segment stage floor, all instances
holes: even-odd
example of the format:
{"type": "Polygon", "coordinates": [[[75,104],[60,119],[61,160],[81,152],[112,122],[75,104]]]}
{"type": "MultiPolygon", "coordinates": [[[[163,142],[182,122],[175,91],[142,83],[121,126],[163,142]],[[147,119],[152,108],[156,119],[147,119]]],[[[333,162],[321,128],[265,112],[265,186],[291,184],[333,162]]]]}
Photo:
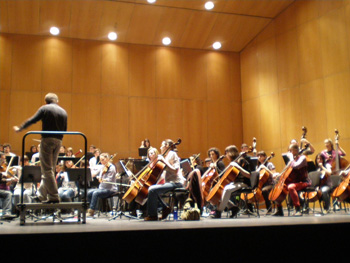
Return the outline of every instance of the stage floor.
{"type": "Polygon", "coordinates": [[[337,224],[345,224],[350,223],[350,213],[343,211],[332,212],[326,215],[322,215],[319,213],[304,214],[303,216],[299,217],[288,216],[288,211],[284,211],[285,217],[265,216],[265,211],[262,210],[259,218],[254,216],[243,215],[239,215],[238,218],[232,219],[227,217],[227,213],[223,212],[221,219],[215,219],[208,217],[203,217],[198,221],[186,221],[180,220],[174,221],[171,215],[166,220],[149,222],[142,219],[136,219],[127,217],[128,213],[124,215],[116,217],[112,214],[101,214],[93,218],[87,217],[86,223],[78,222],[77,217],[69,218],[69,215],[62,215],[63,221],[50,217],[40,220],[27,218],[24,225],[20,225],[20,220],[17,218],[11,221],[1,221],[0,230],[0,235],[23,234],[65,233],[111,232],[122,231],[136,231],[159,230],[197,229],[229,228],[252,227],[268,227],[277,226],[300,225],[337,224]]]}

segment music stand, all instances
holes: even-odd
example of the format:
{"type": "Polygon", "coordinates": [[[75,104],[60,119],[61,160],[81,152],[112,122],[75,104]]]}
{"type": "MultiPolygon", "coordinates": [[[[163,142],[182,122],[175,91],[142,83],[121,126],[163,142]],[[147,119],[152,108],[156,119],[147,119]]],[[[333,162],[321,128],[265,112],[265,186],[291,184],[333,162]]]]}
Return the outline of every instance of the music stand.
{"type": "Polygon", "coordinates": [[[192,168],[189,160],[187,159],[185,159],[181,161],[180,164],[180,165],[183,170],[184,175],[185,175],[189,174],[192,170],[192,168]]]}
{"type": "Polygon", "coordinates": [[[122,181],[123,176],[128,175],[129,177],[130,172],[125,166],[122,162],[122,160],[119,161],[124,171],[124,172],[120,174],[120,180],[119,185],[117,182],[117,184],[119,187],[118,192],[118,196],[119,210],[113,218],[109,219],[109,221],[113,220],[119,217],[122,218],[122,216],[124,216],[131,219],[137,219],[139,218],[129,215],[125,214],[122,210],[121,207],[123,206],[119,203],[122,202],[126,202],[123,200],[121,200],[121,198],[125,193],[122,189],[121,191],[123,184],[123,179],[122,181]]]}
{"type": "Polygon", "coordinates": [[[13,158],[12,161],[11,166],[18,166],[19,164],[19,156],[6,156],[6,160],[7,164],[9,164],[11,159],[12,158],[13,158]]]}
{"type": "Polygon", "coordinates": [[[250,161],[252,165],[252,167],[255,167],[253,168],[257,167],[258,161],[258,157],[250,157],[250,161]]]}
{"type": "MultiPolygon", "coordinates": [[[[69,179],[69,181],[73,181],[76,182],[78,190],[78,195],[80,200],[80,185],[84,186],[84,180],[85,168],[68,168],[66,171],[68,175],[69,179]]],[[[91,172],[90,168],[87,168],[86,181],[89,184],[92,180],[91,172]]]]}
{"type": "Polygon", "coordinates": [[[140,157],[144,157],[147,156],[147,152],[149,148],[143,147],[142,147],[138,149],[139,155],[140,157]]]}
{"type": "MultiPolygon", "coordinates": [[[[37,184],[41,182],[41,167],[39,166],[24,166],[22,171],[21,180],[21,194],[20,203],[18,206],[21,210],[21,207],[25,206],[25,204],[23,204],[23,197],[24,187],[24,183],[32,183],[32,193],[34,193],[34,187],[35,189],[35,193],[37,190],[37,184]]],[[[40,218],[34,215],[32,211],[29,216],[30,217],[35,218],[39,220],[40,218]]]]}

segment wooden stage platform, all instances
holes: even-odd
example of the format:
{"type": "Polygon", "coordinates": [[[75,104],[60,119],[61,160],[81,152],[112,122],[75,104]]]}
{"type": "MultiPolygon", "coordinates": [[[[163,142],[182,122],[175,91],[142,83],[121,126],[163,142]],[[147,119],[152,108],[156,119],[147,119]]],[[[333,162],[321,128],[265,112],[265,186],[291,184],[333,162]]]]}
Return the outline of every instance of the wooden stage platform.
{"type": "Polygon", "coordinates": [[[104,214],[94,218],[87,218],[86,223],[77,222],[77,218],[68,218],[63,221],[48,219],[35,222],[28,218],[25,225],[20,225],[20,220],[2,221],[0,227],[1,247],[9,253],[13,253],[18,257],[27,255],[35,251],[41,255],[56,258],[66,258],[66,253],[72,253],[72,258],[87,259],[97,258],[102,253],[104,258],[114,259],[120,255],[137,256],[133,253],[142,253],[142,259],[168,256],[186,260],[192,259],[215,260],[218,256],[220,260],[227,254],[241,262],[249,262],[256,259],[272,257],[284,261],[293,255],[304,260],[314,258],[315,254],[322,255],[321,259],[333,258],[339,251],[348,247],[348,235],[350,231],[350,213],[343,211],[333,212],[326,215],[314,214],[304,215],[300,217],[288,216],[285,210],[285,217],[279,217],[265,216],[263,211],[260,218],[245,215],[241,215],[235,219],[226,218],[226,213],[223,213],[223,218],[217,219],[202,217],[200,221],[175,221],[171,218],[163,221],[147,222],[141,219],[130,219],[124,216],[113,219],[113,214],[104,214]],[[63,250],[65,254],[56,253],[63,250]],[[18,254],[18,250],[24,253],[18,254]]]}

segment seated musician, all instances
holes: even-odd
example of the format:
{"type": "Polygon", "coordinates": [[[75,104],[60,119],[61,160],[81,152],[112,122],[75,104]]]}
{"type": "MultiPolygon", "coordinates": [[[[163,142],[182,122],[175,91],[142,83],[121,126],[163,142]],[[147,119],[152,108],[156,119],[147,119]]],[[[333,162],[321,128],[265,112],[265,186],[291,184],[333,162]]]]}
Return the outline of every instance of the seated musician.
{"type": "Polygon", "coordinates": [[[102,153],[100,156],[100,161],[104,168],[100,172],[98,176],[100,183],[98,189],[90,189],[87,194],[87,200],[90,204],[90,208],[88,210],[87,216],[93,216],[97,206],[98,198],[107,198],[114,194],[116,190],[116,168],[110,161],[110,155],[107,153],[102,153]]]}
{"type": "Polygon", "coordinates": [[[167,140],[163,141],[160,148],[162,155],[157,156],[149,155],[151,166],[153,161],[157,160],[165,163],[166,167],[160,177],[159,182],[164,180],[164,184],[157,184],[150,186],[148,191],[147,210],[148,216],[143,220],[148,221],[158,221],[158,211],[159,203],[162,208],[162,219],[166,219],[171,210],[169,206],[165,203],[161,197],[161,195],[166,193],[176,188],[183,187],[184,182],[185,180],[182,174],[180,167],[180,159],[175,151],[173,150],[174,146],[174,142],[168,138],[167,140]]]}
{"type": "MultiPolygon", "coordinates": [[[[326,139],[324,142],[325,148],[321,153],[325,158],[326,162],[332,165],[334,164],[332,163],[336,160],[336,156],[337,154],[332,141],[331,139],[326,139]]],[[[340,157],[344,157],[346,154],[346,153],[339,145],[337,141],[336,144],[338,148],[338,154],[340,157]]]]}
{"type": "Polygon", "coordinates": [[[208,157],[211,158],[212,163],[209,165],[212,167],[214,167],[216,162],[216,167],[219,174],[225,169],[225,164],[221,161],[217,162],[217,161],[220,157],[220,152],[218,148],[214,147],[213,147],[208,150],[208,157]]]}
{"type": "Polygon", "coordinates": [[[211,217],[216,218],[221,218],[221,214],[223,210],[227,207],[232,213],[231,218],[235,217],[239,211],[239,207],[230,200],[232,194],[243,187],[250,185],[250,169],[249,171],[250,166],[249,162],[244,158],[240,158],[237,162],[233,161],[239,156],[239,152],[236,146],[233,145],[226,147],[225,152],[226,158],[230,161],[230,165],[237,168],[240,171],[234,182],[232,182],[225,186],[219,204],[216,209],[214,214],[211,214],[211,217]]]}
{"type": "MultiPolygon", "coordinates": [[[[307,168],[308,169],[306,157],[307,156],[299,154],[300,150],[298,144],[291,144],[289,148],[289,152],[288,156],[290,161],[289,165],[292,167],[292,171],[290,173],[288,177],[285,181],[288,191],[293,203],[295,210],[293,216],[300,216],[302,215],[300,206],[300,202],[298,192],[311,185],[310,178],[309,180],[307,168]]],[[[274,216],[283,216],[283,209],[281,203],[277,203],[277,210],[274,216]]]]}
{"type": "Polygon", "coordinates": [[[59,172],[56,178],[58,182],[59,188],[58,187],[58,192],[60,199],[64,202],[72,202],[72,199],[77,195],[78,191],[77,185],[76,182],[72,181],[69,180],[69,176],[67,172],[67,169],[74,168],[74,164],[72,160],[68,160],[64,162],[63,170],[59,172]]]}
{"type": "Polygon", "coordinates": [[[274,183],[274,179],[277,175],[275,167],[273,163],[269,161],[264,164],[264,163],[267,158],[267,154],[263,151],[259,151],[257,154],[258,160],[257,167],[256,171],[260,172],[261,169],[265,169],[269,174],[269,177],[266,182],[262,187],[262,193],[265,203],[267,211],[267,215],[271,213],[271,202],[269,199],[269,194],[273,187],[274,183]]]}
{"type": "MultiPolygon", "coordinates": [[[[13,192],[14,198],[14,205],[16,205],[19,203],[21,194],[22,186],[20,182],[21,182],[22,170],[22,166],[20,165],[15,168],[16,169],[15,173],[17,178],[18,178],[18,181],[14,189],[14,194],[13,192]]],[[[31,183],[25,182],[23,186],[23,203],[30,203],[32,202],[32,198],[34,198],[35,194],[36,187],[31,183]]],[[[23,164],[24,166],[28,166],[30,165],[28,156],[24,154],[24,160],[23,164]]]]}
{"type": "Polygon", "coordinates": [[[322,195],[321,194],[321,199],[324,203],[324,207],[325,213],[329,213],[330,205],[330,192],[332,187],[332,183],[330,177],[332,173],[332,166],[328,163],[326,161],[325,157],[320,152],[316,157],[315,164],[317,168],[316,172],[317,171],[318,171],[322,173],[321,177],[321,181],[320,188],[322,195]]]}

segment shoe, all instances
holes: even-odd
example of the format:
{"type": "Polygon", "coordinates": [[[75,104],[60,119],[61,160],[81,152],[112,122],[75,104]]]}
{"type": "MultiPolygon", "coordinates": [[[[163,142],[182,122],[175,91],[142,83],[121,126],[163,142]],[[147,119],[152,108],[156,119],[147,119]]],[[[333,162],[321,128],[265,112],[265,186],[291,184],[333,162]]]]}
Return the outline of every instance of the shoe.
{"type": "Polygon", "coordinates": [[[144,218],[144,221],[158,221],[158,216],[148,216],[144,218]]]}
{"type": "Polygon", "coordinates": [[[283,209],[283,207],[282,206],[278,206],[277,209],[277,211],[273,214],[271,215],[274,216],[284,216],[283,209]]]}
{"type": "Polygon", "coordinates": [[[230,208],[232,215],[231,213],[230,218],[237,218],[237,215],[240,209],[236,206],[232,206],[234,207],[230,208]]]}
{"type": "Polygon", "coordinates": [[[210,216],[213,218],[221,218],[221,211],[215,210],[213,214],[212,212],[210,216]]]}
{"type": "Polygon", "coordinates": [[[42,204],[53,204],[58,203],[61,201],[57,199],[58,200],[49,200],[41,201],[42,204]]]}
{"type": "Polygon", "coordinates": [[[162,211],[162,215],[161,219],[163,220],[167,218],[171,211],[170,207],[165,207],[162,211]]]}
{"type": "Polygon", "coordinates": [[[300,207],[296,207],[295,206],[296,210],[293,215],[294,216],[302,216],[302,211],[301,213],[300,207]]]}
{"type": "Polygon", "coordinates": [[[16,218],[16,215],[9,214],[5,214],[0,218],[6,220],[11,220],[16,218]]]}
{"type": "Polygon", "coordinates": [[[94,216],[94,212],[96,212],[92,209],[88,209],[86,216],[89,217],[93,217],[94,216]]]}

